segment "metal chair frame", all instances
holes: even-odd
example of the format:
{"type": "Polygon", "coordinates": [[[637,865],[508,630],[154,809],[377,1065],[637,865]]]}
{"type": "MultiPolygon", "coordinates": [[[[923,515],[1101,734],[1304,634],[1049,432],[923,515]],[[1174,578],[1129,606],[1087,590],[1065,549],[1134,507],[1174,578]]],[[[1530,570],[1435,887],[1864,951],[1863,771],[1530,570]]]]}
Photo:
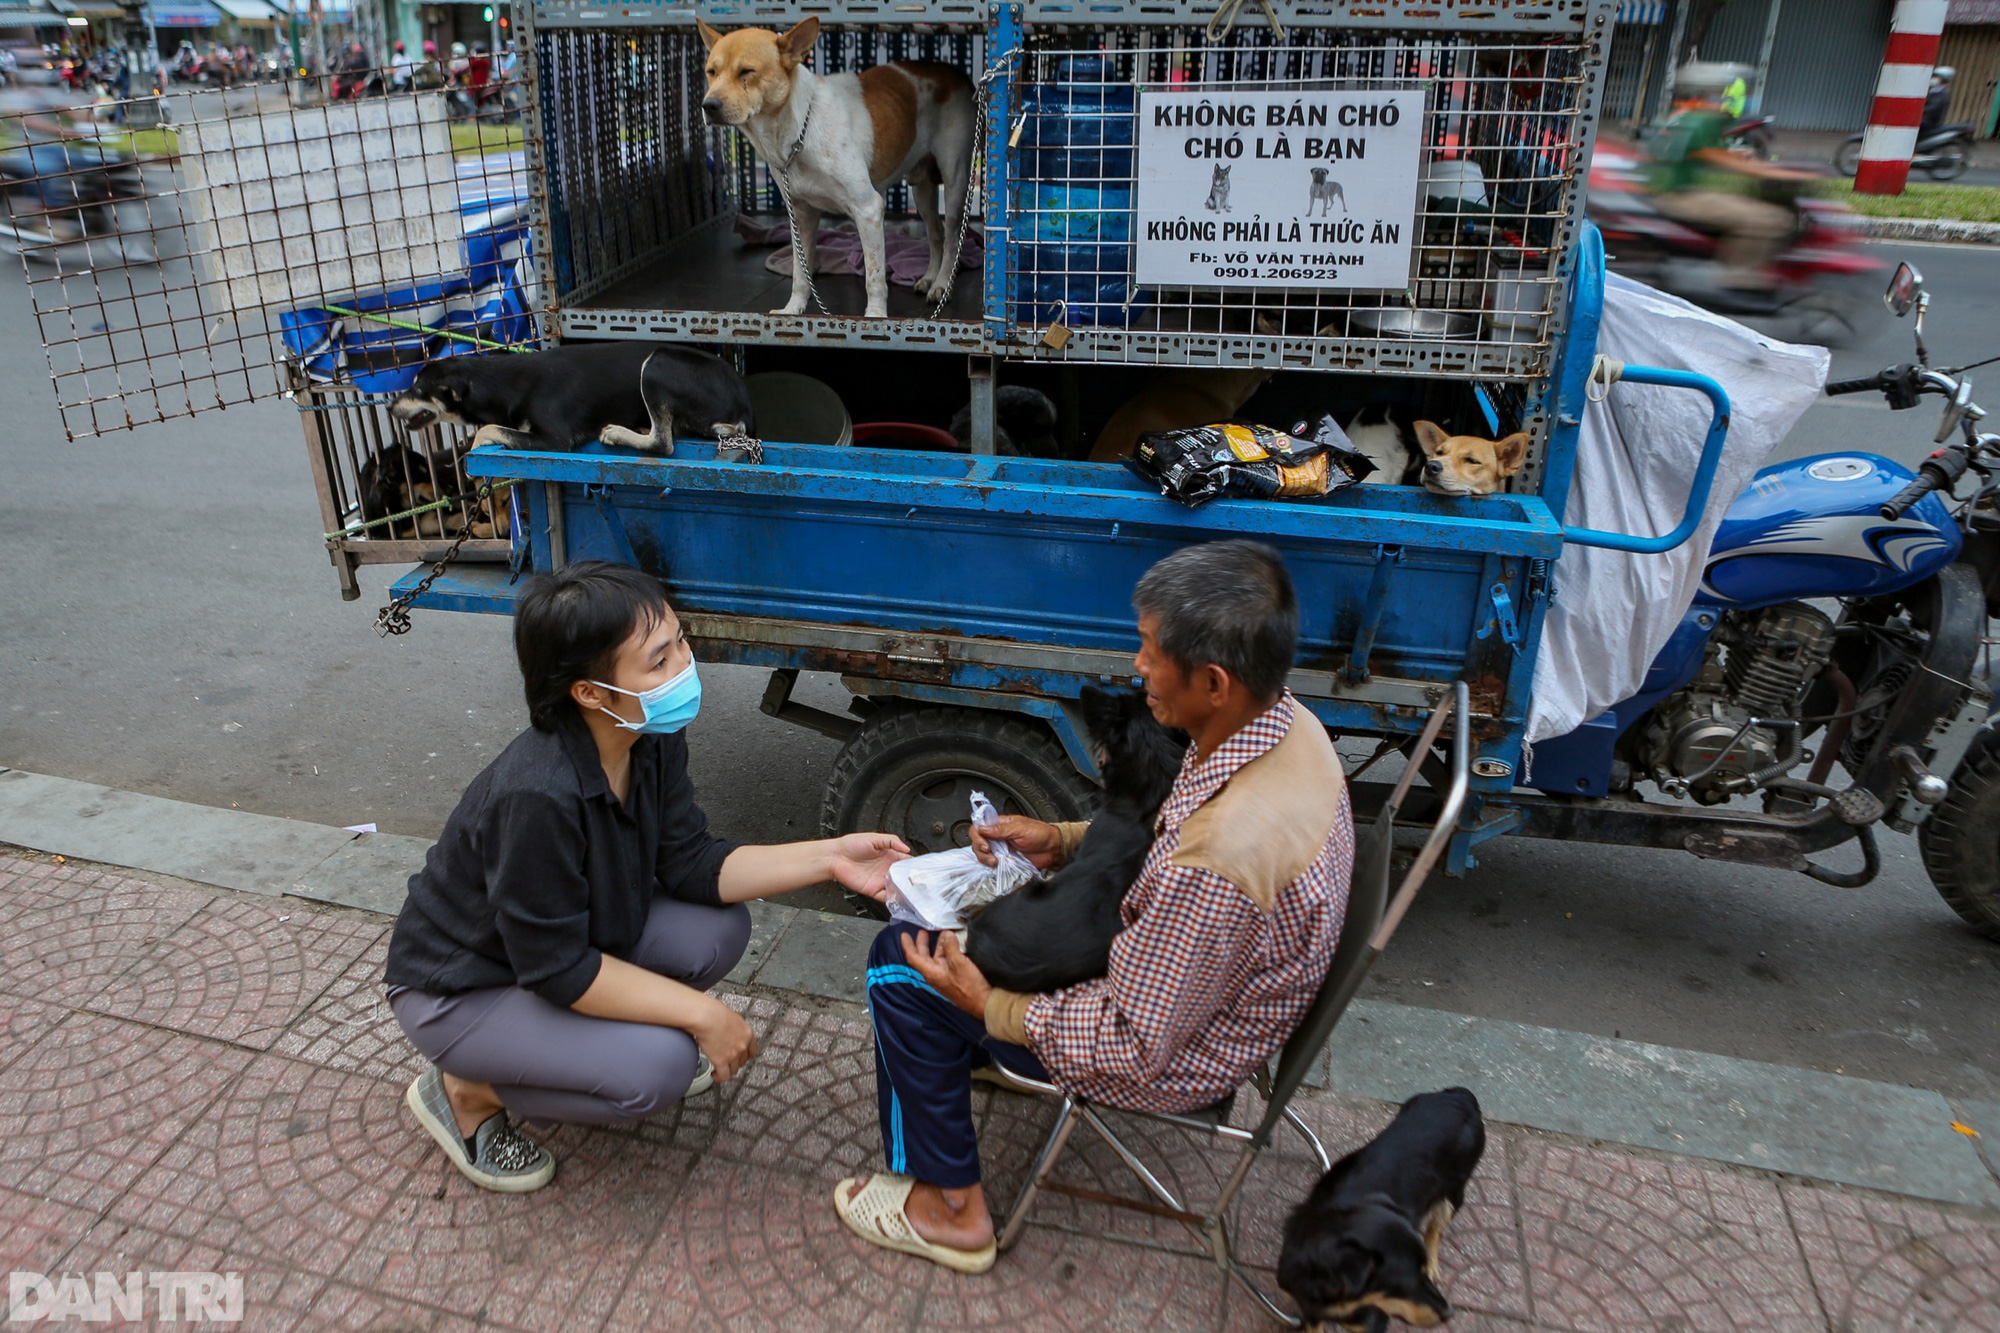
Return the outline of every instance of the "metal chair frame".
{"type": "Polygon", "coordinates": [[[1300,1328],[1302,1320],[1282,1308],[1246,1271],[1232,1253],[1225,1216],[1280,1120],[1286,1121],[1305,1139],[1322,1171],[1331,1169],[1331,1159],[1317,1136],[1290,1106],[1293,1096],[1454,833],[1469,790],[1469,691],[1458,681],[1449,699],[1437,705],[1387,803],[1358,843],[1342,936],[1311,1008],[1279,1054],[1276,1069],[1261,1067],[1250,1081],[1267,1103],[1261,1123],[1248,1130],[1226,1123],[1235,1093],[1205,1112],[1178,1114],[1119,1110],[1123,1114],[1172,1125],[1241,1145],[1237,1159],[1213,1205],[1204,1212],[1191,1211],[1113,1130],[1098,1106],[1047,1081],[1028,1078],[997,1063],[993,1067],[1009,1089],[1061,1100],[1056,1120],[1002,1229],[998,1244],[1003,1252],[1019,1239],[1038,1194],[1045,1190],[1177,1221],[1207,1248],[1212,1258],[1283,1324],[1300,1328]],[[1450,785],[1438,819],[1391,901],[1387,893],[1396,813],[1449,716],[1453,723],[1450,785]],[[1089,1125],[1141,1182],[1156,1202],[1113,1195],[1066,1184],[1049,1177],[1079,1122],[1089,1125]]]}

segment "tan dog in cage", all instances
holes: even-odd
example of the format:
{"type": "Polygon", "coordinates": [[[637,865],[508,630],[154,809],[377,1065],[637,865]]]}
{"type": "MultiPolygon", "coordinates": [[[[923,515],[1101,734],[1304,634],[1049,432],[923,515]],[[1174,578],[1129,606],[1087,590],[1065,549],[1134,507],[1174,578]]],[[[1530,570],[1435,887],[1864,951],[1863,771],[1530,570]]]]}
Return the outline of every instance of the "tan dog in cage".
{"type": "Polygon", "coordinates": [[[793,224],[798,230],[791,298],[776,314],[797,315],[807,312],[819,221],[824,212],[844,213],[856,223],[864,252],[865,318],[886,318],[888,274],[884,254],[885,199],[882,190],[893,181],[906,181],[929,236],[929,265],[916,285],[917,296],[933,301],[947,299],[954,283],[971,166],[976,104],[970,79],[956,67],[932,62],[899,61],[854,74],[819,75],[802,63],[819,36],[819,19],[808,18],[782,35],[759,27],[720,33],[697,19],[708,53],[703,114],[709,124],[741,128],[769,165],[790,200],[793,224]]]}
{"type": "Polygon", "coordinates": [[[366,534],[373,540],[401,540],[456,537],[467,531],[476,539],[508,538],[511,531],[511,512],[504,495],[477,498],[478,482],[464,477],[460,467],[461,453],[449,447],[422,453],[405,444],[388,444],[362,461],[357,476],[356,498],[363,520],[377,520],[431,503],[450,494],[466,497],[459,506],[371,525],[366,534]]]}

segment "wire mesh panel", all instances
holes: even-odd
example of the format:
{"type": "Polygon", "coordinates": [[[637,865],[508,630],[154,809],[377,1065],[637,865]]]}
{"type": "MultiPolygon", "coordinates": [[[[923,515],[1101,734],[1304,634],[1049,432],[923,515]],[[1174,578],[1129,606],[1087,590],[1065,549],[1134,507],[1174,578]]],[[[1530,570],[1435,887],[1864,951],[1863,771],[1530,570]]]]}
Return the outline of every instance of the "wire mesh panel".
{"type": "Polygon", "coordinates": [[[1017,85],[1018,120],[1010,136],[1009,340],[1027,355],[1128,362],[1206,362],[1244,358],[1307,366],[1507,377],[1545,373],[1561,283],[1561,262],[1574,237],[1579,168],[1589,152],[1599,37],[1295,28],[1283,39],[1245,25],[1218,42],[1192,27],[1074,27],[1032,31],[1017,85]],[[1179,214],[1147,206],[1158,189],[1163,165],[1197,181],[1207,194],[1181,192],[1179,214]],[[1393,200],[1358,200],[1355,180],[1389,181],[1393,200]],[[1174,281],[1147,280],[1164,252],[1181,261],[1174,281]],[[1240,188],[1243,180],[1283,180],[1284,195],[1240,188]],[[1072,332],[1058,352],[1043,336],[1053,323],[1072,332]],[[1386,240],[1389,262],[1362,264],[1386,240]],[[1399,163],[1415,178],[1395,183],[1399,163]]]}
{"type": "Polygon", "coordinates": [[[0,161],[8,207],[4,241],[21,255],[65,430],[76,439],[283,393],[288,362],[327,382],[417,362],[448,344],[523,342],[532,336],[533,291],[518,263],[526,240],[527,186],[519,145],[522,85],[492,76],[472,86],[438,72],[438,87],[393,89],[390,71],[357,69],[332,78],[168,97],[169,123],[145,130],[124,126],[157,119],[154,98],[86,107],[51,106],[0,118],[0,161]],[[511,285],[504,299],[491,298],[504,270],[511,285]]]}

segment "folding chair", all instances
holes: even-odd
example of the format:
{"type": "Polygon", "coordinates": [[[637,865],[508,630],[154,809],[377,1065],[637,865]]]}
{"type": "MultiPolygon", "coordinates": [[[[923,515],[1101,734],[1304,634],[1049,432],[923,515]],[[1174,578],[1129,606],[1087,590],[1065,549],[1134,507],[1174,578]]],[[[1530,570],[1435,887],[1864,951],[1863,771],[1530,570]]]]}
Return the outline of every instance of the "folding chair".
{"type": "Polygon", "coordinates": [[[1251,1081],[1266,1103],[1262,1121],[1251,1131],[1227,1123],[1236,1093],[1211,1107],[1183,1114],[1124,1111],[1118,1113],[1165,1123],[1241,1145],[1241,1151],[1214,1204],[1205,1212],[1191,1212],[1116,1134],[1098,1106],[1051,1083],[1022,1076],[996,1063],[995,1072],[1015,1090],[1061,1099],[1056,1121],[1003,1228],[998,1245],[1004,1252],[1019,1238],[1039,1192],[1047,1190],[1179,1221],[1275,1318],[1295,1328],[1302,1322],[1281,1308],[1247,1273],[1232,1254],[1224,1218],[1259,1154],[1267,1147],[1281,1118],[1304,1137],[1323,1172],[1332,1166],[1326,1149],[1289,1104],[1370,968],[1379,957],[1453,833],[1469,788],[1469,695],[1465,683],[1458,682],[1449,701],[1435,708],[1405,771],[1379,815],[1358,840],[1342,934],[1314,1002],[1279,1054],[1275,1074],[1267,1065],[1251,1081]],[[1450,785],[1438,819],[1391,902],[1388,893],[1396,815],[1426,755],[1430,753],[1449,715],[1453,722],[1450,785]],[[1110,1196],[1049,1179],[1079,1120],[1091,1127],[1159,1202],[1110,1196]]]}

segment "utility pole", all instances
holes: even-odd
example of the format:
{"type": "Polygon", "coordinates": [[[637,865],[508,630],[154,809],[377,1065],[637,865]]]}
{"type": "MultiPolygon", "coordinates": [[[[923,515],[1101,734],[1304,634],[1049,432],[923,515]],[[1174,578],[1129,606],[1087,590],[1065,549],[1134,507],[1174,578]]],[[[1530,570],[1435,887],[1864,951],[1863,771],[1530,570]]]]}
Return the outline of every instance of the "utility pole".
{"type": "Polygon", "coordinates": [[[1949,6],[1948,0],[1897,0],[1883,65],[1865,134],[1854,187],[1857,193],[1896,195],[1903,193],[1914,153],[1923,106],[1949,6]]]}
{"type": "Polygon", "coordinates": [[[1784,0],[1768,0],[1765,29],[1760,49],[1754,82],[1746,114],[1760,113],[1768,81],[1770,67],[1784,0]]]}

